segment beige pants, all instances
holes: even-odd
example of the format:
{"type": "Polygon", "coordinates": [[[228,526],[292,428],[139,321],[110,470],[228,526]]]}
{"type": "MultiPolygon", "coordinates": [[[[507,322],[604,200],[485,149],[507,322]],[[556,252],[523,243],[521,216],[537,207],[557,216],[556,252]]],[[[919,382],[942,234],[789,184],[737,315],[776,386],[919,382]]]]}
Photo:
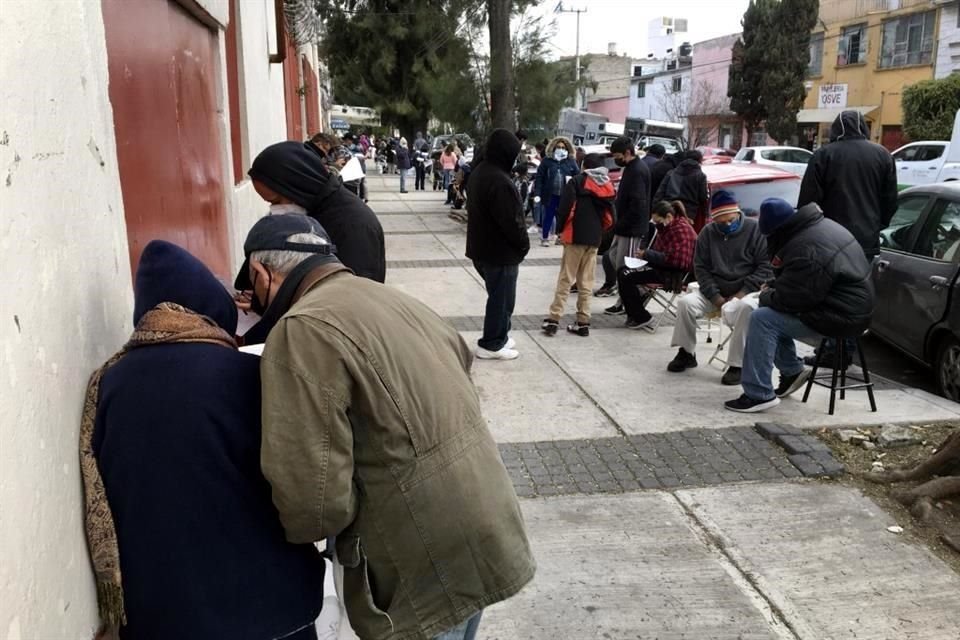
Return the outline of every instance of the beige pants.
{"type": "MultiPolygon", "coordinates": [[[[697,320],[719,309],[698,291],[680,297],[677,306],[677,319],[674,329],[671,346],[680,347],[689,353],[695,353],[697,338],[697,320]]],[[[727,364],[732,367],[742,368],[743,356],[750,316],[758,306],[758,296],[752,295],[739,299],[733,299],[721,309],[723,322],[732,329],[732,335],[728,344],[727,364]]]]}
{"type": "Polygon", "coordinates": [[[584,324],[589,324],[590,318],[590,303],[595,275],[597,251],[597,247],[582,245],[564,245],[561,268],[558,278],[554,300],[550,308],[550,318],[559,321],[563,314],[571,285],[576,283],[578,288],[577,313],[577,322],[584,324]]]}

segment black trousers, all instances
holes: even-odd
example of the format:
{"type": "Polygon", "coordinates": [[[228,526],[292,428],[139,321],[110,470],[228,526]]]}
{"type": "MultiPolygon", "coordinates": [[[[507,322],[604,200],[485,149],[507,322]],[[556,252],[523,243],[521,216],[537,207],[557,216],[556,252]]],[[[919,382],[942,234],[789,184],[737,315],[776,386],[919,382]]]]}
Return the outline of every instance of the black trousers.
{"type": "Polygon", "coordinates": [[[623,304],[627,317],[639,322],[646,322],[653,316],[644,308],[650,296],[639,286],[650,284],[663,284],[666,280],[665,274],[655,269],[633,270],[623,269],[616,275],[620,298],[623,304]]]}
{"type": "Polygon", "coordinates": [[[417,163],[415,167],[415,190],[425,190],[425,186],[426,170],[422,163],[417,163]]]}

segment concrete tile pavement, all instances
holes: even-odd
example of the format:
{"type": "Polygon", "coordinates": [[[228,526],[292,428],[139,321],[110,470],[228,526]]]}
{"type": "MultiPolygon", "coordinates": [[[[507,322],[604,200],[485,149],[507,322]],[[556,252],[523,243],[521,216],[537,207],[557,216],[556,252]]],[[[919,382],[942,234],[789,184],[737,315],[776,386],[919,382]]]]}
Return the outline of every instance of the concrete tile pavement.
{"type": "MultiPolygon", "coordinates": [[[[796,640],[917,638],[935,640],[960,637],[960,622],[950,612],[960,610],[960,578],[928,551],[886,531],[891,518],[861,493],[836,485],[784,480],[762,483],[731,483],[717,470],[718,483],[699,473],[699,482],[719,486],[669,491],[617,490],[621,493],[584,495],[573,480],[572,494],[521,500],[539,567],[538,576],[521,594],[486,611],[480,638],[550,640],[649,638],[772,638],[796,640]]],[[[710,347],[700,345],[701,367],[678,376],[664,370],[672,354],[669,326],[653,335],[617,329],[596,329],[588,339],[562,334],[550,340],[535,330],[513,332],[523,355],[513,362],[477,362],[473,374],[492,433],[498,441],[529,450],[537,442],[573,443],[574,439],[606,437],[612,441],[669,437],[686,428],[713,430],[754,424],[758,417],[726,412],[721,405],[740,390],[719,385],[720,370],[705,366],[710,347]]],[[[445,317],[457,317],[467,341],[476,341],[485,299],[481,281],[468,265],[436,267],[431,261],[462,259],[464,239],[455,222],[447,221],[440,193],[398,194],[395,176],[370,179],[372,207],[393,212],[383,216],[388,232],[388,260],[412,260],[423,266],[388,270],[387,282],[417,297],[445,317]]],[[[960,418],[960,405],[889,383],[876,393],[880,412],[871,414],[861,393],[852,393],[829,418],[823,390],[816,390],[807,406],[792,398],[759,418],[807,427],[960,418]]],[[[556,266],[523,266],[517,310],[530,314],[544,314],[555,284],[556,266]]],[[[559,258],[560,247],[534,248],[532,258],[559,258]]],[[[558,448],[557,458],[566,465],[577,464],[558,448]]],[[[557,484],[545,464],[540,477],[557,484]]],[[[594,302],[594,309],[613,303],[605,298],[594,302]]],[[[616,463],[606,458],[610,473],[617,474],[616,463]]],[[[531,470],[507,459],[508,468],[531,470]]]]}

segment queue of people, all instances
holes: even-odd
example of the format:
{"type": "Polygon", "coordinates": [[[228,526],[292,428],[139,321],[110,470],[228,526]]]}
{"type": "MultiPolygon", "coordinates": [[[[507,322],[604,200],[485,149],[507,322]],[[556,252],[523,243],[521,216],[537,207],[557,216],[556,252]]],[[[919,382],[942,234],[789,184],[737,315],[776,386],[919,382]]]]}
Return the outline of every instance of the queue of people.
{"type": "Polygon", "coordinates": [[[270,211],[249,230],[233,299],[207,267],[185,250],[167,241],[147,245],[136,269],[133,337],[90,378],[83,414],[80,446],[86,509],[86,531],[96,578],[103,638],[222,638],[317,640],[314,622],[324,605],[325,554],[335,558],[335,581],[353,631],[363,640],[398,637],[446,640],[473,640],[484,608],[514,595],[534,577],[535,565],[516,494],[485,421],[470,376],[474,355],[456,330],[422,303],[386,285],[383,232],[375,215],[338,177],[343,145],[331,138],[317,137],[308,143],[280,142],[257,155],[248,173],[270,211]],[[261,321],[238,339],[238,312],[257,314],[261,321]]]}

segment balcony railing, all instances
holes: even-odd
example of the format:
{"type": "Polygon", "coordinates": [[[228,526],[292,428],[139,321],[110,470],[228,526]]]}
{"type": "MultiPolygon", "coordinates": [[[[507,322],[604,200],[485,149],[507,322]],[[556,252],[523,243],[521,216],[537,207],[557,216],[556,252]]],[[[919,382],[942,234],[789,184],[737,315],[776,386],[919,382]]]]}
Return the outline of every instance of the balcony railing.
{"type": "Polygon", "coordinates": [[[932,7],[931,0],[821,0],[820,7],[820,19],[829,25],[838,22],[864,17],[870,14],[914,8],[918,9],[932,7]]]}

